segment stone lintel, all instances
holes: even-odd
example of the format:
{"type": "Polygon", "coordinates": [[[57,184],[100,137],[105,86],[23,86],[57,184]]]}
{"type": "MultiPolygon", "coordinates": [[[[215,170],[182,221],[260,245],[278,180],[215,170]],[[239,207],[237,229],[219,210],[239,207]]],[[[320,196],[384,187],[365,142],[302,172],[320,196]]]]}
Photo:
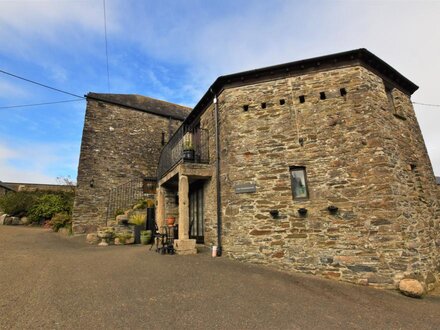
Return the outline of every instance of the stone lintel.
{"type": "Polygon", "coordinates": [[[192,163],[181,163],[176,166],[173,170],[168,173],[162,178],[159,181],[159,186],[163,185],[176,178],[179,174],[187,176],[191,179],[193,178],[202,179],[208,179],[212,177],[213,173],[213,166],[208,164],[192,163]]]}
{"type": "Polygon", "coordinates": [[[197,254],[196,244],[196,240],[194,239],[179,239],[174,241],[174,246],[175,250],[178,255],[186,255],[197,254]]]}

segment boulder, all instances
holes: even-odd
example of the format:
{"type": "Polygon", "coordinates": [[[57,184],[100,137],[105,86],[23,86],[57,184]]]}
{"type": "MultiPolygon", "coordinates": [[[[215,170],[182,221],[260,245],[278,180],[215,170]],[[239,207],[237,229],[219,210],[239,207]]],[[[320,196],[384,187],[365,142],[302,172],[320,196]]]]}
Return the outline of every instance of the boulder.
{"type": "Polygon", "coordinates": [[[6,214],[2,214],[0,217],[0,225],[4,225],[5,223],[5,219],[9,216],[6,214]]]}
{"type": "Polygon", "coordinates": [[[63,227],[64,228],[59,228],[58,233],[64,236],[68,236],[70,235],[70,231],[69,228],[63,227]]]}
{"type": "Polygon", "coordinates": [[[13,218],[9,216],[7,216],[4,220],[4,225],[12,225],[12,220],[13,218]]]}
{"type": "Polygon", "coordinates": [[[97,235],[96,233],[89,233],[91,234],[87,234],[86,239],[87,243],[92,244],[98,244],[100,240],[97,235]]]}
{"type": "Polygon", "coordinates": [[[11,225],[21,225],[21,222],[19,217],[11,217],[11,225]]]}
{"type": "Polygon", "coordinates": [[[21,224],[24,225],[28,225],[30,223],[30,219],[29,221],[28,217],[23,217],[19,220],[21,220],[21,224]]]}
{"type": "Polygon", "coordinates": [[[417,280],[413,279],[404,279],[400,281],[399,285],[399,289],[401,293],[407,296],[415,298],[420,298],[422,297],[424,293],[424,289],[422,284],[417,280]]]}
{"type": "Polygon", "coordinates": [[[125,219],[128,223],[128,219],[129,219],[127,215],[123,214],[122,215],[118,215],[116,218],[117,225],[118,224],[122,224],[122,223],[125,219]]]}

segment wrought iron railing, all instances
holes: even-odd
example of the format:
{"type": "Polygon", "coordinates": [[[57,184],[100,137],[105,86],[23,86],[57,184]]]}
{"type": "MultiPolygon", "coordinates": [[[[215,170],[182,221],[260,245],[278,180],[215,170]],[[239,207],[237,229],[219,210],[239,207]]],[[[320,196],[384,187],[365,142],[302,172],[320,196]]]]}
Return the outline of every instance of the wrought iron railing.
{"type": "Polygon", "coordinates": [[[131,207],[134,203],[143,197],[144,193],[145,179],[141,178],[137,178],[120,185],[110,189],[109,194],[108,205],[107,209],[106,222],[110,219],[114,218],[119,211],[124,211],[131,207]]]}
{"type": "Polygon", "coordinates": [[[161,178],[178,163],[182,161],[184,162],[201,163],[209,163],[209,135],[207,130],[197,127],[191,130],[186,130],[183,124],[176,132],[162,150],[160,157],[157,172],[159,180],[161,178]],[[192,157],[186,152],[188,148],[188,141],[189,141],[192,157]]]}

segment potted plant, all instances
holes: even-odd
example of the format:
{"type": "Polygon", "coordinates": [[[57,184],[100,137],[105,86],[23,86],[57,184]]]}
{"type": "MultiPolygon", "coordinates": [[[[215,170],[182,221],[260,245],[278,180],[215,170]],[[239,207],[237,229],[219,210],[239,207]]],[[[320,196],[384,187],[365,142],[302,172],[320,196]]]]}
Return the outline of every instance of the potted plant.
{"type": "Polygon", "coordinates": [[[150,230],[144,230],[139,234],[141,235],[140,238],[141,244],[146,245],[150,243],[151,241],[152,235],[152,231],[150,230]]]}
{"type": "Polygon", "coordinates": [[[195,152],[191,137],[192,136],[186,136],[186,139],[184,139],[183,150],[183,159],[186,160],[194,160],[195,156],[195,152]]]}
{"type": "Polygon", "coordinates": [[[139,244],[140,242],[140,234],[141,230],[145,227],[146,215],[147,214],[138,213],[134,213],[130,218],[130,222],[135,226],[134,229],[135,244],[139,244]]]}

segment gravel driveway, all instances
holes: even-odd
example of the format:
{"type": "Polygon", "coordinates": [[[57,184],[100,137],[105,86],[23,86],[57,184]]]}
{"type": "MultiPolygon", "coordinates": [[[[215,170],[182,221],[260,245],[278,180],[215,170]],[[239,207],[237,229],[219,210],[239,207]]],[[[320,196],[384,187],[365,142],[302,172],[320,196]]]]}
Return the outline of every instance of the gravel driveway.
{"type": "Polygon", "coordinates": [[[383,291],[326,280],[311,276],[286,274],[263,267],[239,263],[225,258],[211,258],[208,252],[192,256],[178,256],[160,255],[142,246],[100,247],[86,245],[83,237],[67,238],[42,229],[0,226],[0,329],[7,329],[176,329],[409,329],[440,329],[440,296],[428,296],[421,300],[404,297],[396,292],[383,291]]]}

